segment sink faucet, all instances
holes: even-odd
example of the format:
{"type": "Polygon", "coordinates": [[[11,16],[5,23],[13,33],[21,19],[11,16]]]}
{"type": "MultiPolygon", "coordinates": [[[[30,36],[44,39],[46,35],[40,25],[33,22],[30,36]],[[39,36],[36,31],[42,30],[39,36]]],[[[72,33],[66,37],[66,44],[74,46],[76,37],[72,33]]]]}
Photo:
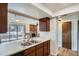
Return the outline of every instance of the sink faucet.
{"type": "Polygon", "coordinates": [[[26,36],[25,34],[28,44],[29,42],[31,38],[31,37],[30,33],[26,33],[26,36]]]}

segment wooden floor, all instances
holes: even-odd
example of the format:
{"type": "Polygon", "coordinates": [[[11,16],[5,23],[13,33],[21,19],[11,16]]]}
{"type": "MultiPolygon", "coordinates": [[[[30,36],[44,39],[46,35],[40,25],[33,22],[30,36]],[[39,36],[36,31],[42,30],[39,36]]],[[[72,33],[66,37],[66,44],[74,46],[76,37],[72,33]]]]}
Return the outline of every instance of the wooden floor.
{"type": "MultiPolygon", "coordinates": [[[[57,53],[58,54],[54,56],[79,56],[78,52],[77,51],[73,51],[69,49],[64,48],[60,48],[57,53]]],[[[55,55],[51,55],[49,56],[53,56],[55,55]]]]}

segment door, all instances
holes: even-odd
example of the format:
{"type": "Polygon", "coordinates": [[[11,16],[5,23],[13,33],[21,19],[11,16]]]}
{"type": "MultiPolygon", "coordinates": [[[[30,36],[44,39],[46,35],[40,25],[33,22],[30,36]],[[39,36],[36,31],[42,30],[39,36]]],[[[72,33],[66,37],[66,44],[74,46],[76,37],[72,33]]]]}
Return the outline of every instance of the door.
{"type": "Polygon", "coordinates": [[[66,48],[71,49],[71,22],[64,22],[62,25],[62,47],[66,48]]]}

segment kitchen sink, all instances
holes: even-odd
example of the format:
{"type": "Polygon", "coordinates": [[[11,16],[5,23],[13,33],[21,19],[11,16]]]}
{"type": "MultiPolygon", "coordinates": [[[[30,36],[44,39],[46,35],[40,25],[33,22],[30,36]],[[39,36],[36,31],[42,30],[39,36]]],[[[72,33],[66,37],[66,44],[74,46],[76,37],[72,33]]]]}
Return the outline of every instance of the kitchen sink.
{"type": "Polygon", "coordinates": [[[29,46],[33,44],[39,43],[40,42],[36,40],[32,40],[28,42],[22,42],[21,45],[24,46],[29,46]]]}
{"type": "Polygon", "coordinates": [[[29,42],[25,42],[20,44],[23,46],[29,46],[33,44],[29,42]]]}
{"type": "Polygon", "coordinates": [[[38,43],[40,41],[34,40],[29,41],[32,43],[38,43]]]}

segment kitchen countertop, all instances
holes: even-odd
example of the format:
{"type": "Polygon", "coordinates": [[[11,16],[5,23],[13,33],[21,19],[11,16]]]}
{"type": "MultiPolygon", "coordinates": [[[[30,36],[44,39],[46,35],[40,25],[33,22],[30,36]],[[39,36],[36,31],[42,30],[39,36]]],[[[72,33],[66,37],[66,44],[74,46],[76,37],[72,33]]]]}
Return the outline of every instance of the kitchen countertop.
{"type": "Polygon", "coordinates": [[[2,43],[0,45],[0,56],[8,56],[19,52],[29,48],[39,44],[48,40],[50,40],[50,38],[41,37],[37,37],[35,38],[31,38],[38,41],[38,43],[33,43],[32,45],[28,46],[23,46],[20,44],[24,41],[22,40],[18,40],[10,42],[2,43]]]}

